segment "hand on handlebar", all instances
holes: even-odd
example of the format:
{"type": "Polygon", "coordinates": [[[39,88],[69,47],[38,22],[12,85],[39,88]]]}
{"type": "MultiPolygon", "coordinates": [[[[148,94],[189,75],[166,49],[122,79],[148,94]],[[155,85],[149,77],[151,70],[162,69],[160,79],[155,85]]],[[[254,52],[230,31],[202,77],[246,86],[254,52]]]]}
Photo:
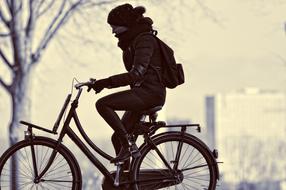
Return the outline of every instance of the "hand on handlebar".
{"type": "Polygon", "coordinates": [[[96,79],[90,78],[90,80],[87,86],[88,86],[87,92],[89,92],[91,89],[91,87],[92,89],[96,81],[96,79]]]}
{"type": "Polygon", "coordinates": [[[103,79],[95,81],[94,79],[92,80],[91,78],[91,83],[88,87],[88,92],[92,89],[90,88],[95,89],[93,90],[97,93],[100,93],[103,89],[108,87],[109,85],[110,87],[110,83],[111,83],[109,78],[105,79],[103,79]]]}

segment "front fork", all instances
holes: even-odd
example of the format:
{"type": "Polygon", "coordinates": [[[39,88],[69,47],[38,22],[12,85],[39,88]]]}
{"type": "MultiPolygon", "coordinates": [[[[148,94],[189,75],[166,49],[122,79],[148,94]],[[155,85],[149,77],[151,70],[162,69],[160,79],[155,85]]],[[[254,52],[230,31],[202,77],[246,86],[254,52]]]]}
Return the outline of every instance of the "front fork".
{"type": "Polygon", "coordinates": [[[57,152],[58,146],[59,146],[61,141],[58,141],[58,142],[54,148],[54,149],[47,164],[43,170],[39,175],[38,171],[37,162],[35,150],[34,144],[33,140],[34,141],[35,136],[32,131],[32,127],[29,126],[26,132],[25,130],[24,133],[25,140],[29,140],[31,144],[31,150],[32,158],[34,173],[34,183],[38,184],[43,176],[48,170],[52,164],[55,158],[58,151],[57,152]]]}

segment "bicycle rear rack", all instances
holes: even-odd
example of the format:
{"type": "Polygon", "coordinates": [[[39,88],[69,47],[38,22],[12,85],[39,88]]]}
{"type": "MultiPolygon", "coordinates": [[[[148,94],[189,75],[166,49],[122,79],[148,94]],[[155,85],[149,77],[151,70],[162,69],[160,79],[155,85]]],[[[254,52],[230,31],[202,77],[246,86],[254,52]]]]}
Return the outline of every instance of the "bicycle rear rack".
{"type": "Polygon", "coordinates": [[[181,132],[185,132],[188,127],[191,128],[196,128],[197,132],[201,133],[201,129],[200,124],[182,124],[168,125],[163,121],[157,121],[159,122],[155,122],[149,129],[149,134],[150,136],[154,134],[155,134],[156,131],[161,128],[181,128],[181,132]]]}
{"type": "Polygon", "coordinates": [[[179,127],[184,128],[191,127],[196,128],[197,132],[201,132],[201,129],[200,124],[178,124],[174,125],[167,125],[162,127],[169,128],[178,128],[179,127]]]}

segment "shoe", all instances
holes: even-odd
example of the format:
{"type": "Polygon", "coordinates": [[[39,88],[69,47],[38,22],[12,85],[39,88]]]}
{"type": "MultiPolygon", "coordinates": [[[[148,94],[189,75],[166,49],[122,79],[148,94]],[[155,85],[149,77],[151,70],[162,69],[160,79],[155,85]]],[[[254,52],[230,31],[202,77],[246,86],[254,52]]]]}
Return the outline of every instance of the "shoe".
{"type": "Polygon", "coordinates": [[[131,144],[130,145],[129,139],[129,135],[127,134],[123,134],[125,135],[121,135],[120,140],[122,146],[120,150],[120,151],[115,158],[111,160],[111,163],[123,162],[122,163],[126,160],[130,158],[131,154],[129,149],[131,144]]]}
{"type": "Polygon", "coordinates": [[[122,162],[122,163],[130,158],[131,154],[128,147],[126,148],[127,147],[122,147],[118,155],[114,158],[110,160],[111,163],[115,163],[122,162]]]}

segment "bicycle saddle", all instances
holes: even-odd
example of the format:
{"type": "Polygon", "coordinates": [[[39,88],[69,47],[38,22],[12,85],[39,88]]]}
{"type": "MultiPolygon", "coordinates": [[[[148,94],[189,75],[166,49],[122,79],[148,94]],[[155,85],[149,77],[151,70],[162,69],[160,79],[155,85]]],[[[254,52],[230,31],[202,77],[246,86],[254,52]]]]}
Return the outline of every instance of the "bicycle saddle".
{"type": "Polygon", "coordinates": [[[145,110],[141,112],[143,116],[144,115],[151,115],[156,113],[157,111],[161,110],[163,106],[157,106],[150,109],[146,110],[145,110]]]}

